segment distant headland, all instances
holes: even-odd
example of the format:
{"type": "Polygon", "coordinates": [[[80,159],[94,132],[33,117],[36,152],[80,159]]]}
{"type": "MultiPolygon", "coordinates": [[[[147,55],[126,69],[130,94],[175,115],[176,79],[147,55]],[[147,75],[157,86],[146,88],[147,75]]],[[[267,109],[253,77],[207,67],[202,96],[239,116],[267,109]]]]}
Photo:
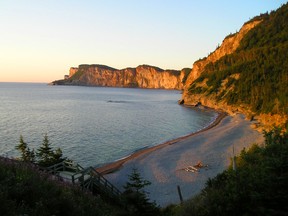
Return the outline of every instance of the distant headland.
{"type": "Polygon", "coordinates": [[[248,119],[253,120],[258,120],[253,127],[261,129],[270,129],[273,125],[285,127],[288,121],[288,102],[287,97],[288,93],[287,82],[288,78],[287,69],[287,48],[288,44],[287,37],[288,32],[286,16],[284,15],[287,9],[287,4],[274,12],[267,13],[257,16],[245,23],[239,31],[233,34],[229,34],[217,48],[206,57],[194,62],[192,69],[186,68],[179,70],[164,70],[157,67],[146,65],[141,65],[135,68],[115,69],[108,66],[100,65],[82,65],[70,68],[69,75],[65,75],[65,79],[52,82],[53,85],[73,85],[119,87],[151,88],[160,89],[172,89],[183,90],[182,98],[179,101],[180,104],[195,106],[199,104],[216,109],[219,109],[230,114],[241,113],[245,114],[248,119]]]}
{"type": "Polygon", "coordinates": [[[105,65],[93,64],[91,65],[80,65],[77,67],[71,67],[69,71],[69,75],[65,75],[64,79],[52,82],[53,85],[73,85],[90,86],[113,87],[143,88],[164,89],[173,89],[182,90],[186,79],[188,74],[190,73],[191,69],[174,70],[164,70],[160,68],[154,66],[146,65],[139,65],[138,67],[134,68],[129,67],[121,70],[117,69],[105,65]]]}

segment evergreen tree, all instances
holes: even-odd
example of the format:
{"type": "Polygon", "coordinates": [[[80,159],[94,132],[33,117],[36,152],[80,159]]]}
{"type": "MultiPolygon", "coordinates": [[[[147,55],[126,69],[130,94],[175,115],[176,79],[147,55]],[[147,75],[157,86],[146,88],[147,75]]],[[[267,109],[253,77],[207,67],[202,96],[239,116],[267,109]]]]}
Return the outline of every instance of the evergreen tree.
{"type": "Polygon", "coordinates": [[[207,181],[206,186],[201,193],[183,204],[177,215],[197,215],[210,216],[235,215],[239,216],[246,215],[287,215],[288,209],[287,205],[288,201],[288,133],[280,128],[274,128],[272,131],[264,132],[265,142],[265,146],[252,145],[249,150],[243,149],[240,155],[236,157],[237,170],[233,170],[232,167],[219,174],[215,177],[207,181]]]}
{"type": "Polygon", "coordinates": [[[132,174],[128,176],[129,180],[124,187],[125,190],[123,194],[123,199],[126,205],[127,209],[131,216],[132,215],[159,215],[160,211],[158,207],[156,206],[155,202],[150,202],[148,197],[147,196],[148,193],[143,188],[151,184],[152,183],[148,181],[143,179],[137,169],[134,168],[132,171],[132,174]]]}
{"type": "Polygon", "coordinates": [[[26,154],[25,154],[27,150],[27,143],[25,143],[22,135],[20,135],[20,139],[19,143],[16,147],[17,150],[20,151],[21,155],[21,160],[26,161],[26,154]]]}
{"type": "Polygon", "coordinates": [[[24,140],[22,135],[20,135],[20,138],[19,143],[16,147],[17,150],[20,151],[21,155],[20,159],[23,161],[27,162],[31,162],[34,163],[35,161],[35,155],[34,148],[31,152],[27,144],[24,140]]]}
{"type": "Polygon", "coordinates": [[[62,157],[62,150],[59,148],[54,152],[49,141],[47,134],[44,137],[42,144],[38,150],[37,148],[38,165],[46,167],[49,166],[53,165],[60,162],[64,160],[62,157]]]}

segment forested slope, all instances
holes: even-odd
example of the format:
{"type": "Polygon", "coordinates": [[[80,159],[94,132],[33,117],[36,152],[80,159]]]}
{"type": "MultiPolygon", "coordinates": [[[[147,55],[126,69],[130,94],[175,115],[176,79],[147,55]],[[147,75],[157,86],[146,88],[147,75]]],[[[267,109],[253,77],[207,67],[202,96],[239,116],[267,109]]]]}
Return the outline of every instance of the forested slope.
{"type": "Polygon", "coordinates": [[[217,102],[223,102],[229,105],[241,107],[255,115],[259,115],[264,114],[272,116],[277,114],[283,117],[287,117],[288,109],[288,49],[288,4],[284,4],[280,9],[256,17],[245,24],[258,20],[262,21],[244,36],[235,52],[224,56],[217,61],[208,63],[200,75],[188,88],[190,97],[202,98],[205,97],[213,100],[217,102]]]}

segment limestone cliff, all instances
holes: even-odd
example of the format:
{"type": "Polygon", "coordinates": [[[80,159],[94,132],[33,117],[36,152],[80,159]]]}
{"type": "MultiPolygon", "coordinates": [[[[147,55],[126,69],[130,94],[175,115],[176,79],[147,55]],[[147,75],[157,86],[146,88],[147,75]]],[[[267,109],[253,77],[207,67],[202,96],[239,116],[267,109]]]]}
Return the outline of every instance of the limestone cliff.
{"type": "Polygon", "coordinates": [[[185,75],[185,71],[169,70],[164,70],[157,67],[146,65],[141,65],[135,68],[127,68],[120,70],[103,65],[79,65],[78,69],[77,67],[70,68],[69,78],[65,80],[54,81],[53,84],[58,85],[85,85],[90,86],[123,87],[155,88],[156,89],[175,89],[179,90],[183,89],[183,79],[185,75]]]}

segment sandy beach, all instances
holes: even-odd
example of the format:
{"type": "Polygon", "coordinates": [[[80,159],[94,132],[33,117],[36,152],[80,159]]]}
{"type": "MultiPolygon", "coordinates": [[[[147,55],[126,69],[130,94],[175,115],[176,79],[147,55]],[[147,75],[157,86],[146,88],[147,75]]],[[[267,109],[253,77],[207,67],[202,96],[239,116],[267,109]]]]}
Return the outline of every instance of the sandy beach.
{"type": "Polygon", "coordinates": [[[220,114],[213,124],[207,128],[199,132],[167,142],[151,148],[142,150],[124,159],[97,169],[104,174],[106,178],[121,190],[123,190],[123,186],[128,180],[128,176],[134,168],[138,169],[144,179],[149,180],[152,184],[145,190],[149,192],[149,198],[161,206],[166,206],[170,204],[176,204],[180,202],[177,190],[177,185],[180,186],[184,201],[200,192],[208,178],[214,177],[228,167],[231,158],[233,154],[233,145],[236,155],[245,147],[249,147],[253,143],[263,143],[264,139],[262,134],[250,128],[251,122],[246,120],[241,113],[232,117],[220,114]],[[200,161],[206,166],[195,172],[186,171],[185,168],[196,165],[200,161]]]}

